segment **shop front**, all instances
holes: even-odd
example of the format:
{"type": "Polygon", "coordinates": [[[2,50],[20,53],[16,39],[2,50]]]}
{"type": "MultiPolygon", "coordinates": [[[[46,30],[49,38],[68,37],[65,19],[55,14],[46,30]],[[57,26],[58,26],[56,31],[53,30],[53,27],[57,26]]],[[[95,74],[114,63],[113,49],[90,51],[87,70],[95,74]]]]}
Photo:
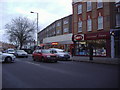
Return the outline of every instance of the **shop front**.
{"type": "Polygon", "coordinates": [[[75,55],[84,56],[88,56],[89,54],[89,45],[92,45],[93,49],[93,56],[104,57],[110,57],[110,51],[111,53],[110,46],[110,33],[108,32],[98,32],[100,33],[95,33],[85,34],[83,39],[77,40],[75,41],[74,39],[75,51],[75,55]]]}
{"type": "Polygon", "coordinates": [[[73,45],[72,38],[72,34],[64,34],[66,35],[62,35],[51,37],[50,37],[43,39],[43,43],[46,45],[44,46],[46,49],[51,48],[55,48],[64,49],[66,51],[70,52],[71,50],[70,51],[71,47],[72,43],[73,45]]]}

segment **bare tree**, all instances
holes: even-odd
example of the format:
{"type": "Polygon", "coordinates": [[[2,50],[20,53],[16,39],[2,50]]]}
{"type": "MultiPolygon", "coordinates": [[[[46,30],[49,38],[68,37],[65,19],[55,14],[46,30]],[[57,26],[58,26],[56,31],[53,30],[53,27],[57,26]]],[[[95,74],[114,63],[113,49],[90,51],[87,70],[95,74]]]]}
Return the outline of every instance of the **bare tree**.
{"type": "Polygon", "coordinates": [[[36,26],[34,22],[29,20],[27,19],[29,18],[23,17],[17,17],[19,18],[12,19],[10,23],[6,24],[5,27],[7,30],[7,32],[10,38],[9,40],[12,42],[13,42],[17,45],[19,45],[20,49],[21,49],[24,44],[30,40],[34,38],[34,35],[33,35],[35,31],[36,27],[34,26],[36,26]]]}

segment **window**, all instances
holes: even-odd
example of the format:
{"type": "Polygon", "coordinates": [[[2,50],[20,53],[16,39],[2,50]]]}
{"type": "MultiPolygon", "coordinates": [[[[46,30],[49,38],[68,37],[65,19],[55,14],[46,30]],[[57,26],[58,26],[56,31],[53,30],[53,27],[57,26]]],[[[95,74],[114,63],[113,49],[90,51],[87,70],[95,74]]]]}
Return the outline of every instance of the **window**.
{"type": "Polygon", "coordinates": [[[79,21],[78,24],[78,32],[82,32],[82,21],[79,21]]]}
{"type": "Polygon", "coordinates": [[[55,33],[60,34],[60,30],[56,30],[58,31],[55,33]]]}
{"type": "Polygon", "coordinates": [[[78,6],[78,14],[81,14],[82,12],[82,5],[80,3],[78,6]]]}
{"type": "Polygon", "coordinates": [[[87,29],[88,31],[92,31],[92,23],[91,19],[88,19],[87,22],[87,29]]]}
{"type": "Polygon", "coordinates": [[[53,24],[52,28],[55,28],[55,24],[53,24]]]}
{"type": "Polygon", "coordinates": [[[99,16],[98,19],[98,30],[103,29],[103,16],[99,16]]]}
{"type": "Polygon", "coordinates": [[[57,26],[60,26],[61,25],[59,21],[57,24],[57,26]]]}
{"type": "Polygon", "coordinates": [[[97,4],[97,8],[102,8],[103,7],[103,3],[102,0],[98,0],[97,4]]]}
{"type": "Polygon", "coordinates": [[[91,11],[92,9],[92,2],[91,1],[87,1],[87,11],[91,11]]]}
{"type": "Polygon", "coordinates": [[[64,33],[68,32],[68,28],[64,28],[64,33]]]}
{"type": "Polygon", "coordinates": [[[64,24],[68,24],[68,20],[66,20],[65,19],[64,24]]]}

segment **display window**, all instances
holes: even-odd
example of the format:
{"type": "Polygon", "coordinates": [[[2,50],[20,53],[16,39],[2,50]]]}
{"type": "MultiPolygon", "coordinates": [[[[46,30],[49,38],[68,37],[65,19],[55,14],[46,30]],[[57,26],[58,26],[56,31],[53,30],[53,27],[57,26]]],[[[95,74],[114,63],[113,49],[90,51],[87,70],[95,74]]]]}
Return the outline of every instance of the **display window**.
{"type": "Polygon", "coordinates": [[[106,40],[105,39],[102,39],[98,40],[88,40],[87,42],[87,46],[90,44],[94,45],[93,46],[93,55],[96,56],[106,56],[106,40]]]}
{"type": "Polygon", "coordinates": [[[89,50],[88,46],[91,44],[92,44],[93,50],[93,55],[96,56],[106,56],[106,39],[100,39],[98,40],[89,40],[81,42],[76,42],[75,49],[75,54],[78,55],[89,55],[89,50]]]}

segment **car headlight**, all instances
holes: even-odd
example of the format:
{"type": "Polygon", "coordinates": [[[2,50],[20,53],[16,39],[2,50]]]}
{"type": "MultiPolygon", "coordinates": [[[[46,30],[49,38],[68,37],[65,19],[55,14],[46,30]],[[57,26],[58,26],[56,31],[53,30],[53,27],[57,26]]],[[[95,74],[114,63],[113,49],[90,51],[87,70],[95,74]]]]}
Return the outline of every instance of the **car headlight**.
{"type": "Polygon", "coordinates": [[[51,55],[46,56],[49,58],[50,56],[51,55]]]}

